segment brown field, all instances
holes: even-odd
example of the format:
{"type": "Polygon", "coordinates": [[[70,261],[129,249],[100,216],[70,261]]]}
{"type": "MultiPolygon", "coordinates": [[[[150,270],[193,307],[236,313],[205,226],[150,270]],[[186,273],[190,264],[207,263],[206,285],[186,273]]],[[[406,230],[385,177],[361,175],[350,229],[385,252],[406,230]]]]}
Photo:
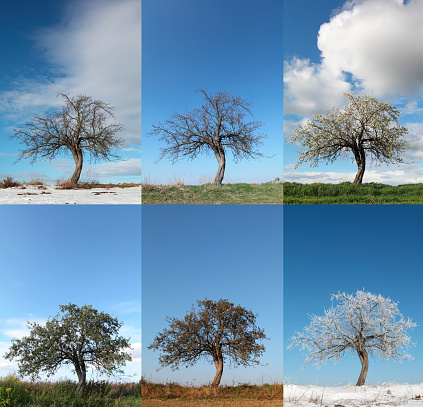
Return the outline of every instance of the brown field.
{"type": "Polygon", "coordinates": [[[197,387],[192,385],[184,386],[177,383],[169,383],[163,384],[150,382],[142,378],[141,385],[142,405],[147,407],[162,406],[235,406],[245,406],[249,407],[258,406],[283,406],[283,385],[278,383],[272,384],[255,385],[247,384],[241,384],[237,386],[221,386],[217,388],[212,388],[209,386],[203,386],[197,387]]]}
{"type": "Polygon", "coordinates": [[[214,406],[221,407],[225,406],[234,407],[247,407],[264,406],[283,407],[283,400],[251,400],[240,398],[236,399],[223,399],[193,400],[183,400],[179,399],[169,400],[149,400],[142,399],[142,407],[161,407],[184,406],[207,407],[214,406]]]}

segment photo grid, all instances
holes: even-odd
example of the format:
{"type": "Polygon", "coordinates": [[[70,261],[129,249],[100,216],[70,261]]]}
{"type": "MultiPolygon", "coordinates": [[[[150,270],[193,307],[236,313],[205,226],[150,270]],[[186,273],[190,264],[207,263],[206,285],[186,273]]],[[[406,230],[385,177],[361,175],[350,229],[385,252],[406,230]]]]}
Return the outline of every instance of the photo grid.
{"type": "Polygon", "coordinates": [[[340,407],[421,405],[423,397],[420,284],[423,183],[422,124],[423,0],[242,0],[67,0],[62,2],[19,0],[2,4],[0,23],[3,55],[0,73],[0,198],[2,303],[0,321],[0,406],[233,406],[340,407]]]}

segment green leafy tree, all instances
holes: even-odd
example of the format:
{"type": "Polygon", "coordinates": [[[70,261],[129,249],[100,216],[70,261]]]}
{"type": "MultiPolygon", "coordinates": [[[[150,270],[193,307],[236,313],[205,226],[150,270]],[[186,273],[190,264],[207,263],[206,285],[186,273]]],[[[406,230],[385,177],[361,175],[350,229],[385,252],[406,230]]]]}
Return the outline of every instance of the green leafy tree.
{"type": "Polygon", "coordinates": [[[33,378],[38,378],[40,372],[46,373],[48,377],[54,374],[62,364],[72,364],[78,377],[78,391],[82,393],[86,384],[86,374],[87,366],[91,365],[99,371],[108,375],[122,372],[119,367],[124,366],[126,362],[131,360],[131,356],[123,350],[130,348],[129,340],[117,335],[122,323],[108,314],[94,309],[89,305],[79,306],[70,303],[67,305],[60,305],[60,311],[54,318],[49,318],[45,325],[28,322],[27,326],[30,330],[30,335],[21,339],[13,338],[12,345],[4,357],[10,360],[18,358],[19,374],[33,378]]]}
{"type": "Polygon", "coordinates": [[[354,183],[362,183],[366,165],[367,155],[374,163],[400,163],[404,162],[401,155],[409,144],[403,138],[409,131],[397,122],[400,114],[398,109],[385,102],[380,102],[372,96],[357,96],[353,93],[345,93],[343,97],[348,99],[349,103],[341,110],[334,108],[323,116],[315,111],[312,119],[304,125],[300,125],[295,131],[293,136],[286,141],[300,144],[307,149],[299,152],[300,155],[296,167],[305,162],[310,162],[310,166],[316,167],[320,161],[324,161],[328,164],[333,162],[343,155],[348,156],[352,154],[358,168],[354,183]]]}
{"type": "Polygon", "coordinates": [[[205,90],[201,89],[197,91],[203,94],[206,103],[183,114],[174,114],[163,124],[153,125],[153,130],[147,134],[151,136],[157,136],[160,140],[165,142],[166,146],[162,148],[159,160],[167,156],[175,163],[180,159],[193,159],[202,153],[213,153],[218,163],[218,169],[214,182],[216,184],[222,184],[226,165],[226,155],[229,150],[236,161],[242,158],[255,158],[264,157],[256,148],[266,136],[255,132],[264,124],[259,121],[245,121],[246,116],[252,115],[251,104],[238,96],[233,96],[225,92],[209,93],[205,90]]]}
{"type": "Polygon", "coordinates": [[[198,302],[198,311],[193,307],[182,320],[175,318],[165,317],[170,327],[157,335],[148,349],[159,350],[163,353],[158,360],[162,368],[168,366],[174,370],[178,370],[180,363],[191,367],[201,358],[214,361],[216,369],[216,374],[212,383],[212,387],[218,387],[223,373],[224,362],[228,359],[235,365],[251,366],[259,364],[258,359],[266,349],[258,341],[266,338],[264,331],[256,326],[256,315],[240,306],[236,306],[227,300],[214,301],[206,299],[198,302]]]}
{"type": "Polygon", "coordinates": [[[122,148],[124,140],[113,136],[124,128],[123,124],[113,123],[107,123],[110,118],[114,118],[113,107],[101,101],[94,100],[90,97],[81,95],[70,97],[66,94],[60,94],[65,100],[65,104],[59,112],[47,113],[43,116],[34,115],[32,121],[14,130],[14,134],[9,138],[18,140],[26,147],[19,152],[19,160],[23,158],[31,158],[31,163],[35,163],[39,158],[43,160],[51,160],[61,153],[71,153],[75,163],[75,170],[71,178],[72,183],[77,184],[81,175],[83,163],[84,152],[89,153],[93,162],[102,159],[111,161],[120,157],[111,150],[122,148]]]}

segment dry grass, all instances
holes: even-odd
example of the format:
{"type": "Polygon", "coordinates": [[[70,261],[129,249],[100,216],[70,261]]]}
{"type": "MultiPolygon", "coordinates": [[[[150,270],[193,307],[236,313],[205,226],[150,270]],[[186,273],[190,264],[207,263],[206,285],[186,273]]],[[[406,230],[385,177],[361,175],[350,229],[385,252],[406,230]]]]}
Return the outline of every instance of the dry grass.
{"type": "Polygon", "coordinates": [[[240,399],[238,400],[234,399],[218,400],[220,399],[198,400],[182,400],[178,399],[170,400],[146,400],[142,399],[142,406],[145,407],[213,407],[259,407],[263,406],[267,407],[283,407],[283,400],[256,400],[240,399]]]}
{"type": "Polygon", "coordinates": [[[68,179],[59,179],[58,181],[57,179],[56,185],[57,189],[63,190],[76,189],[77,189],[77,184],[68,179]]]}
{"type": "Polygon", "coordinates": [[[31,181],[26,182],[27,185],[36,186],[44,186],[44,181],[41,179],[37,177],[37,178],[29,180],[31,181]]]}
{"type": "Polygon", "coordinates": [[[12,176],[8,175],[9,176],[2,176],[2,178],[0,180],[0,189],[12,188],[13,187],[18,187],[22,185],[22,183],[18,181],[14,180],[12,176]]]}
{"type": "Polygon", "coordinates": [[[220,405],[216,403],[223,402],[230,406],[241,405],[280,405],[283,398],[283,385],[278,383],[274,384],[253,385],[247,384],[241,384],[237,386],[221,386],[217,388],[213,388],[209,386],[203,386],[197,387],[193,385],[183,386],[176,383],[168,383],[164,384],[152,383],[142,378],[141,387],[143,405],[153,406],[147,401],[173,401],[175,405],[183,405],[177,403],[182,400],[190,400],[189,406],[193,401],[192,405],[202,405],[204,404],[193,404],[199,402],[206,403],[205,405],[220,405]],[[266,404],[266,402],[278,400],[279,404],[270,403],[266,404]]]}
{"type": "Polygon", "coordinates": [[[57,189],[88,189],[101,188],[105,189],[116,188],[127,188],[136,187],[142,185],[139,183],[123,183],[119,184],[111,183],[103,184],[95,182],[89,183],[91,182],[84,182],[74,183],[67,179],[59,179],[56,183],[57,189]]]}

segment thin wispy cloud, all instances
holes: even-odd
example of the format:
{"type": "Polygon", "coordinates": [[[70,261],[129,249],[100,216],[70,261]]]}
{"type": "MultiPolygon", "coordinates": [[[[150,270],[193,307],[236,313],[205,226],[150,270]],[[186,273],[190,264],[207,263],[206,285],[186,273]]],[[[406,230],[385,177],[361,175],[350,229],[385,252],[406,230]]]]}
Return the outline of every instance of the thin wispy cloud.
{"type": "Polygon", "coordinates": [[[25,121],[33,114],[41,112],[49,108],[57,108],[63,101],[56,97],[58,93],[85,94],[115,106],[116,119],[125,125],[125,130],[121,135],[128,145],[140,145],[141,125],[141,3],[137,0],[90,0],[88,1],[73,1],[68,4],[63,19],[57,26],[42,29],[34,35],[34,42],[52,66],[51,74],[44,78],[21,78],[15,81],[14,89],[0,93],[0,111],[7,112],[9,116],[25,121]]]}

